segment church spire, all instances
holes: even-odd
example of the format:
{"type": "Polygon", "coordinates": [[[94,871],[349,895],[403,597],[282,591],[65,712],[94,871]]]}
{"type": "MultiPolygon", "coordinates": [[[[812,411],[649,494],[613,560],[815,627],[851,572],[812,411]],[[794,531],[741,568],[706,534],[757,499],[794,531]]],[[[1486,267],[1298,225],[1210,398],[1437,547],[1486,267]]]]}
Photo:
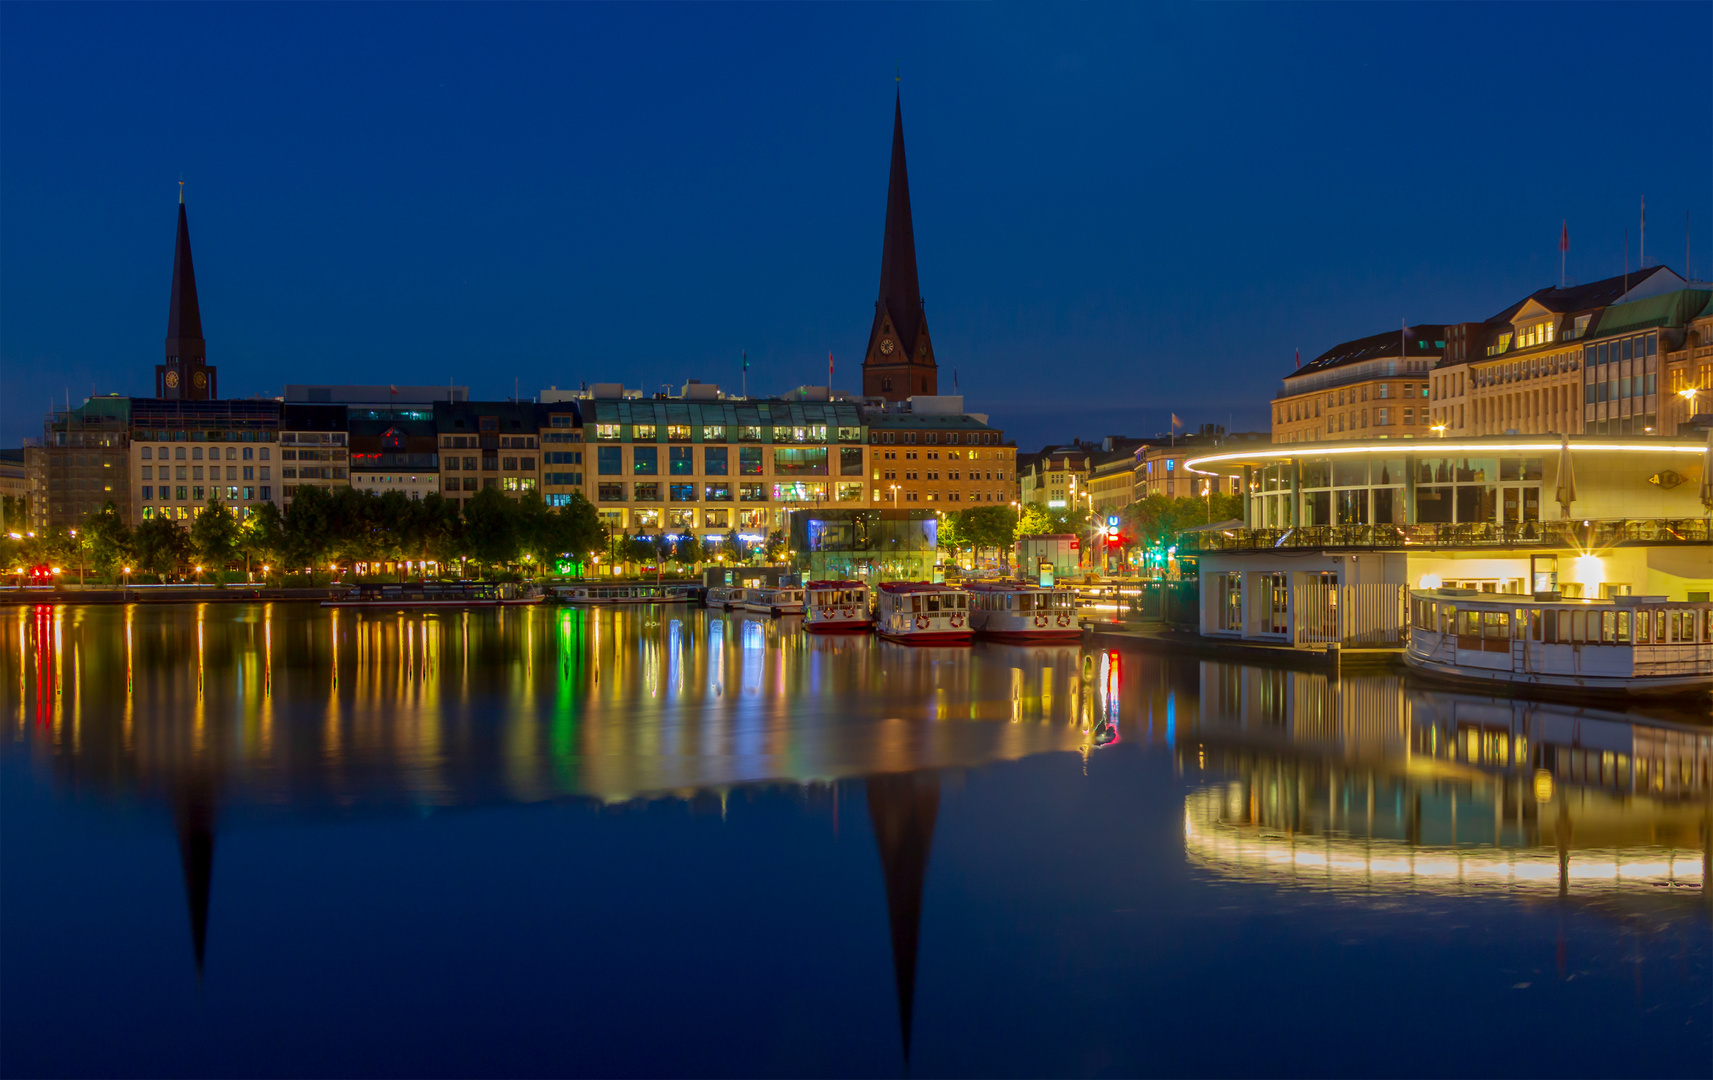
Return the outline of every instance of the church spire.
{"type": "Polygon", "coordinates": [[[180,185],[176,239],[167,331],[165,342],[165,363],[157,366],[157,397],[173,399],[205,400],[215,396],[215,369],[206,366],[206,346],[203,336],[182,181],[180,185]]]}
{"type": "Polygon", "coordinates": [[[883,239],[882,263],[875,317],[864,362],[864,394],[898,401],[915,394],[936,394],[937,378],[919,284],[902,121],[901,96],[895,97],[895,114],[883,239]]]}

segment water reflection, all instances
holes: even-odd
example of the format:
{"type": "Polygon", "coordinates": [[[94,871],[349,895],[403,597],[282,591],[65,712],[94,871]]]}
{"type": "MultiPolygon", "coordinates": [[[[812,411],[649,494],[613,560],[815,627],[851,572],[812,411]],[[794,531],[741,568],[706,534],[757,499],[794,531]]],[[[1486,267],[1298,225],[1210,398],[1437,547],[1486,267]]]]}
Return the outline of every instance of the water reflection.
{"type": "Polygon", "coordinates": [[[878,851],[890,935],[901,1051],[912,1054],[919,940],[944,774],[1053,751],[1081,754],[1086,771],[1100,754],[1169,754],[1185,782],[1182,852],[1171,853],[1219,880],[1368,894],[1427,892],[1570,896],[1643,893],[1703,905],[1713,814],[1713,735],[1702,718],[1659,711],[1628,713],[1431,690],[1389,673],[1345,677],[1069,646],[914,649],[856,636],[803,636],[793,622],[682,609],[614,611],[535,609],[433,614],[351,612],[283,604],[12,608],[0,622],[1,704],[11,732],[2,752],[26,758],[55,790],[115,803],[152,802],[169,810],[177,835],[196,972],[205,965],[217,832],[232,819],[334,818],[555,800],[717,799],[747,785],[786,784],[825,794],[833,812],[860,787],[878,851]]]}
{"type": "Polygon", "coordinates": [[[1558,893],[1621,890],[1701,894],[1713,824],[1713,731],[1690,714],[1639,713],[1427,689],[1386,674],[1331,680],[1322,675],[1207,663],[1200,667],[1200,722],[1177,748],[1181,765],[1232,779],[1188,794],[1185,807],[1186,847],[1192,858],[1223,874],[1336,888],[1487,889],[1558,893]]]}

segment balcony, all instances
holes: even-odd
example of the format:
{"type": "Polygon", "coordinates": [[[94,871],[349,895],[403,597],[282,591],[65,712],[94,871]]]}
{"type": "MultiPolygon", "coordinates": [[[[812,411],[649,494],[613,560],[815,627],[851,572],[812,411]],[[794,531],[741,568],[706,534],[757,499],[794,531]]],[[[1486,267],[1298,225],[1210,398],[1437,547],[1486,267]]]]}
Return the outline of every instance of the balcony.
{"type": "Polygon", "coordinates": [[[1184,534],[1179,545],[1201,552],[1261,551],[1271,549],[1356,550],[1459,549],[1489,549],[1558,547],[1585,551],[1625,545],[1710,544],[1707,518],[1598,520],[1585,525],[1578,521],[1525,522],[1503,524],[1331,525],[1230,530],[1184,534]]]}

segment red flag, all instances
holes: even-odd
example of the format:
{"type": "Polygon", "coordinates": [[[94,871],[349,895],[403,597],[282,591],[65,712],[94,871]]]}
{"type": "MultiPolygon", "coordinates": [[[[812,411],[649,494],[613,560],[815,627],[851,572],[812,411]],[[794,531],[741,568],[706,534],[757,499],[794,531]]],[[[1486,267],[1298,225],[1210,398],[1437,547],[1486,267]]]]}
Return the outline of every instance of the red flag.
{"type": "Polygon", "coordinates": [[[1565,219],[1561,230],[1561,236],[1559,244],[1559,248],[1562,254],[1568,252],[1569,243],[1568,236],[1568,228],[1567,219],[1565,219]]]}
{"type": "Polygon", "coordinates": [[[833,381],[834,365],[833,355],[830,349],[829,354],[829,389],[832,385],[833,381]]]}
{"type": "Polygon", "coordinates": [[[1300,347],[1297,347],[1295,354],[1295,367],[1300,369],[1300,347]]]}

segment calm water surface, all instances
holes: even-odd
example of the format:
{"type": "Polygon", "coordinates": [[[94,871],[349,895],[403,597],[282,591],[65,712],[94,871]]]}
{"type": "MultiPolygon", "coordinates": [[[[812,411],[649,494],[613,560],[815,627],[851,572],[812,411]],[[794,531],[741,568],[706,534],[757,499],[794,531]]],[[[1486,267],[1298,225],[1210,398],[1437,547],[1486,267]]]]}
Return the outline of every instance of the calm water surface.
{"type": "Polygon", "coordinates": [[[0,1070],[7,1075],[449,1075],[632,1074],[1707,1075],[1713,1071],[1713,935],[1703,869],[1713,828],[1713,738],[1705,718],[1666,710],[1622,713],[1450,693],[1389,674],[1328,678],[1214,661],[1056,646],[913,650],[865,638],[808,639],[795,623],[682,609],[381,614],[276,605],[0,608],[0,1070]]]}

